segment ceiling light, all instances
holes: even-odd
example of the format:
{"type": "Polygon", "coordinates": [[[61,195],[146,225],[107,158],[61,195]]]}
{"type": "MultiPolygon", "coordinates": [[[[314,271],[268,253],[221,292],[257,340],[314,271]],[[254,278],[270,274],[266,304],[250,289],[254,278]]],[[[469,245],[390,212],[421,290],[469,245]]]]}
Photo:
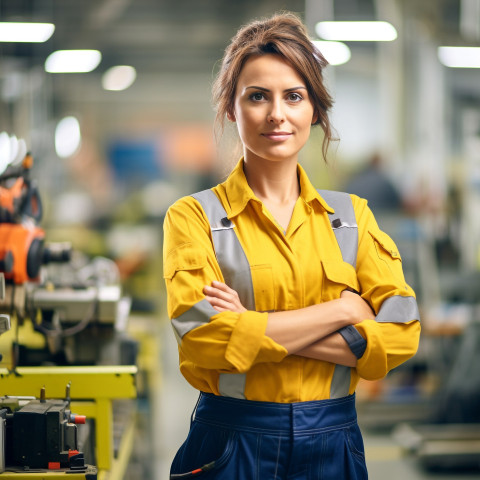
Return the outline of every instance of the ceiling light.
{"type": "Polygon", "coordinates": [[[59,121],[55,130],[55,149],[58,156],[62,158],[67,158],[74,154],[79,148],[81,141],[81,135],[79,121],[74,116],[68,116],[59,121]]]}
{"type": "Polygon", "coordinates": [[[9,42],[42,43],[48,40],[52,35],[55,29],[55,25],[50,23],[33,23],[11,22],[0,22],[0,42],[9,42]]]}
{"type": "Polygon", "coordinates": [[[313,41],[314,45],[318,49],[328,62],[331,65],[340,65],[345,63],[349,61],[351,57],[351,52],[348,46],[342,42],[330,41],[313,41]]]}
{"type": "Polygon", "coordinates": [[[439,47],[437,52],[440,62],[447,67],[458,68],[480,68],[480,47],[466,47],[444,46],[439,47]]]}
{"type": "Polygon", "coordinates": [[[116,91],[120,91],[126,89],[132,85],[136,78],[136,72],[135,67],[123,65],[112,67],[105,72],[102,78],[102,85],[105,90],[116,91]]]}
{"type": "Polygon", "coordinates": [[[351,41],[394,41],[397,37],[397,31],[390,23],[382,21],[332,21],[318,22],[315,28],[316,33],[322,38],[326,40],[351,41]]]}
{"type": "Polygon", "coordinates": [[[10,161],[11,155],[11,150],[10,139],[9,135],[5,132],[1,132],[0,135],[0,174],[2,174],[6,169],[10,161]]]}
{"type": "Polygon", "coordinates": [[[101,53],[97,50],[58,50],[49,55],[45,63],[45,70],[50,73],[84,73],[92,71],[97,67],[101,60],[101,53]]]}

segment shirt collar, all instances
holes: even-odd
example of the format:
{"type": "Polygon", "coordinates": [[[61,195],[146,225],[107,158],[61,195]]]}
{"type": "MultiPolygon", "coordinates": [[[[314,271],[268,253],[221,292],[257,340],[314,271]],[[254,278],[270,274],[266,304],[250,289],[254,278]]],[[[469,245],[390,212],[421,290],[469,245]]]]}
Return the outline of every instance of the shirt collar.
{"type": "MultiPolygon", "coordinates": [[[[229,218],[236,216],[242,212],[250,201],[260,202],[253,192],[247,182],[243,168],[243,156],[234,168],[225,182],[225,187],[231,210],[229,218]]],[[[297,169],[301,191],[300,196],[306,204],[310,204],[316,201],[329,213],[333,213],[334,211],[312,185],[305,171],[302,166],[298,164],[297,169]]]]}
{"type": "Polygon", "coordinates": [[[308,204],[312,204],[313,202],[317,202],[329,213],[334,213],[334,209],[327,203],[314,187],[310,181],[305,171],[302,166],[298,163],[297,168],[301,192],[300,197],[308,204]]]}

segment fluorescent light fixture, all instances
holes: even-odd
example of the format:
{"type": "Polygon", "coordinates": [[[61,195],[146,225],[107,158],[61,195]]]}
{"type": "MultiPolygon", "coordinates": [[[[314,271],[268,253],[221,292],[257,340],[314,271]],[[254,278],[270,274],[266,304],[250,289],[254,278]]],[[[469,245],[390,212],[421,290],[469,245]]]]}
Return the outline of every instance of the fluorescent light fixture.
{"type": "Polygon", "coordinates": [[[55,29],[55,25],[50,23],[34,23],[12,22],[0,22],[0,42],[13,42],[36,43],[42,43],[48,40],[52,35],[55,29]]]}
{"type": "Polygon", "coordinates": [[[437,52],[440,62],[447,67],[458,68],[480,68],[480,47],[467,47],[445,46],[439,47],[437,52]]]}
{"type": "Polygon", "coordinates": [[[74,154],[78,149],[81,143],[81,135],[79,122],[74,116],[68,116],[59,121],[55,130],[55,149],[58,156],[62,158],[67,158],[74,154]]]}
{"type": "Polygon", "coordinates": [[[11,150],[10,139],[9,135],[5,132],[1,132],[0,135],[0,175],[4,172],[8,166],[11,159],[11,150]]]}
{"type": "Polygon", "coordinates": [[[316,24],[315,30],[319,37],[326,40],[341,41],[394,41],[397,37],[397,31],[390,23],[382,21],[325,21],[316,24]]]}
{"type": "Polygon", "coordinates": [[[330,65],[340,65],[345,63],[349,61],[351,57],[351,52],[349,47],[345,44],[341,42],[331,41],[313,41],[313,43],[317,49],[321,52],[330,65]]]}
{"type": "Polygon", "coordinates": [[[45,70],[50,73],[84,73],[92,71],[97,67],[101,60],[101,53],[97,50],[58,50],[49,55],[45,63],[45,70]]]}
{"type": "Polygon", "coordinates": [[[126,89],[132,85],[136,78],[136,72],[135,67],[123,65],[112,67],[105,72],[102,78],[102,85],[105,90],[116,91],[121,91],[126,89]]]}

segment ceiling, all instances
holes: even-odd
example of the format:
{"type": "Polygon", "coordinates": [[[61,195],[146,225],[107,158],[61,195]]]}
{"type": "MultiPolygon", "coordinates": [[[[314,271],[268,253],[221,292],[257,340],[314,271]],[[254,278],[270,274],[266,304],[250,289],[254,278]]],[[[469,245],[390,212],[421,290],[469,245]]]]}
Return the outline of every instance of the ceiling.
{"type": "MultiPolygon", "coordinates": [[[[264,16],[283,9],[294,11],[303,16],[306,10],[333,15],[335,19],[372,19],[393,6],[402,17],[422,22],[440,42],[461,43],[460,26],[460,5],[479,5],[477,0],[225,0],[0,0],[0,21],[42,21],[55,23],[56,28],[52,37],[44,44],[0,43],[0,86],[5,93],[5,85],[16,85],[20,75],[28,76],[44,84],[42,95],[48,97],[53,116],[87,108],[105,124],[107,120],[112,123],[128,116],[147,118],[161,110],[165,120],[188,117],[194,120],[211,117],[210,98],[210,87],[213,75],[224,48],[239,26],[252,18],[264,16]],[[93,48],[102,51],[102,61],[95,71],[89,74],[45,74],[42,69],[46,58],[53,50],[93,48]],[[133,65],[137,71],[137,81],[126,92],[104,92],[101,86],[101,75],[113,65],[133,65]]],[[[15,102],[15,96],[2,95],[4,100],[15,102]]],[[[475,20],[480,23],[480,11],[475,20]]]]}

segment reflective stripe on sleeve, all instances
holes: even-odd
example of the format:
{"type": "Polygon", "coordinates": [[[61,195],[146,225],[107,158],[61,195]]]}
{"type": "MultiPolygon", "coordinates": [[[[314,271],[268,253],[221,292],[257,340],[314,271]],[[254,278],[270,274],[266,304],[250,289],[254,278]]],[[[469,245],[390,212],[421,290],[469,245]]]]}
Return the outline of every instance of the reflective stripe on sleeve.
{"type": "Polygon", "coordinates": [[[380,310],[375,319],[377,322],[392,323],[406,323],[415,320],[420,320],[420,316],[416,299],[412,296],[405,297],[403,296],[398,295],[387,298],[382,304],[380,310]]]}
{"type": "Polygon", "coordinates": [[[218,310],[217,312],[205,298],[194,305],[188,310],[178,317],[171,320],[177,339],[177,341],[182,339],[184,335],[195,328],[203,325],[209,322],[211,317],[219,313],[218,310]]]}

